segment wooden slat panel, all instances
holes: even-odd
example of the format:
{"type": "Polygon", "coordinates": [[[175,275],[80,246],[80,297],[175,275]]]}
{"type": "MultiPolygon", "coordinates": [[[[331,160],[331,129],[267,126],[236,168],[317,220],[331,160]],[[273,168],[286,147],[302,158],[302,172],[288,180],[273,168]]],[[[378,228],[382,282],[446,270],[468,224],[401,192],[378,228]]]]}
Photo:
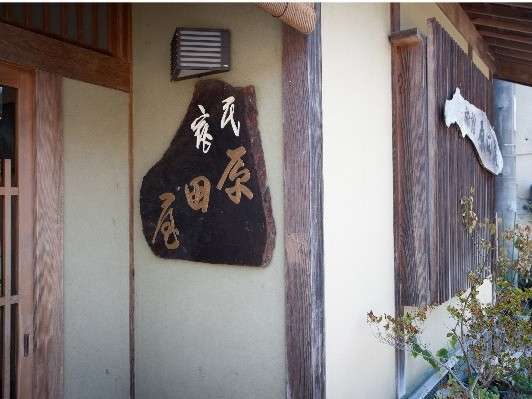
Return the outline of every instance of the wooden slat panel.
{"type": "Polygon", "coordinates": [[[283,26],[283,99],[284,169],[285,271],[287,372],[286,398],[310,398],[317,399],[325,397],[325,370],[324,347],[322,196],[321,68],[321,51],[320,4],[315,4],[317,20],[315,30],[309,35],[302,34],[287,26],[283,26]],[[299,203],[292,201],[296,197],[301,199],[299,203]]]}
{"type": "Polygon", "coordinates": [[[429,245],[428,198],[426,188],[416,182],[428,180],[428,157],[426,91],[426,39],[416,31],[409,34],[421,40],[413,47],[410,40],[395,41],[396,36],[407,37],[406,33],[393,34],[390,39],[392,43],[393,99],[393,149],[394,171],[394,222],[396,281],[401,282],[397,295],[403,305],[428,303],[429,283],[428,267],[429,257],[426,249],[429,245]],[[407,92],[408,96],[403,95],[407,92]]]}
{"type": "Polygon", "coordinates": [[[121,59],[92,51],[61,41],[30,32],[4,23],[0,23],[0,59],[10,62],[44,69],[63,76],[128,92],[130,88],[129,83],[129,62],[121,59]]]}
{"type": "Polygon", "coordinates": [[[429,125],[429,135],[434,135],[437,144],[436,162],[437,190],[435,206],[437,210],[435,223],[438,227],[436,240],[439,259],[432,267],[432,273],[438,273],[439,281],[434,283],[432,288],[438,291],[432,293],[432,302],[442,303],[468,286],[467,275],[470,270],[482,264],[485,257],[478,246],[473,244],[471,237],[466,233],[461,221],[459,202],[462,197],[467,194],[472,185],[475,189],[475,206],[479,219],[493,218],[493,205],[487,201],[495,183],[494,176],[482,167],[475,150],[469,139],[463,139],[456,125],[447,128],[444,123],[443,112],[445,100],[451,98],[456,87],[460,87],[463,96],[479,108],[485,110],[489,116],[491,112],[491,84],[472,62],[468,56],[436,21],[432,20],[429,24],[429,75],[430,89],[434,94],[429,94],[429,109],[429,115],[434,115],[433,120],[429,125]]]}
{"type": "Polygon", "coordinates": [[[36,150],[35,154],[36,192],[36,211],[35,227],[36,237],[34,295],[35,320],[34,335],[34,359],[35,365],[33,397],[41,399],[63,399],[63,393],[63,232],[63,154],[61,122],[61,77],[45,72],[38,71],[36,75],[36,150]]]}
{"type": "Polygon", "coordinates": [[[493,217],[493,205],[487,199],[494,186],[494,177],[481,166],[474,148],[469,139],[463,139],[456,124],[447,129],[444,120],[444,107],[446,99],[450,99],[458,86],[466,99],[482,109],[491,112],[491,85],[469,57],[433,18],[429,23],[429,34],[424,48],[425,38],[416,46],[414,40],[405,39],[406,32],[394,33],[391,38],[392,48],[393,98],[394,120],[393,124],[394,164],[394,222],[396,281],[396,307],[443,303],[468,286],[467,275],[470,270],[480,264],[482,257],[463,227],[461,218],[460,199],[469,192],[471,186],[475,187],[475,204],[479,218],[493,217]]]}

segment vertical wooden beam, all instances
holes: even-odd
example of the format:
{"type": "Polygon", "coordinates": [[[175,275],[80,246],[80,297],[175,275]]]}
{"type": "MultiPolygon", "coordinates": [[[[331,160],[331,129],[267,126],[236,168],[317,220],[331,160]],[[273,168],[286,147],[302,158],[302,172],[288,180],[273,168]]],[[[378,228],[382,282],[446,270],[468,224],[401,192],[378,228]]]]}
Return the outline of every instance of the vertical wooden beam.
{"type": "Polygon", "coordinates": [[[23,17],[24,21],[23,23],[25,27],[30,28],[31,28],[31,19],[32,21],[31,14],[31,5],[29,4],[24,4],[22,5],[23,13],[23,17]]]}
{"type": "Polygon", "coordinates": [[[129,5],[127,15],[127,31],[126,35],[127,45],[127,51],[129,66],[129,101],[128,138],[128,155],[129,201],[129,297],[129,347],[130,369],[130,399],[135,399],[135,270],[134,247],[135,228],[134,221],[135,204],[134,201],[135,194],[134,177],[134,149],[133,114],[133,90],[132,49],[132,18],[131,7],[129,5]]]}
{"type": "Polygon", "coordinates": [[[400,19],[400,3],[390,3],[390,29],[391,33],[395,32],[399,32],[401,30],[400,19]]]}
{"type": "Polygon", "coordinates": [[[34,121],[35,117],[34,108],[35,99],[34,84],[34,74],[29,72],[20,72],[20,84],[18,89],[17,108],[17,176],[19,192],[18,198],[17,235],[16,250],[17,254],[18,308],[18,334],[17,338],[18,368],[17,389],[19,398],[30,398],[32,390],[33,354],[31,347],[33,340],[33,309],[34,243],[34,210],[35,206],[34,197],[35,184],[34,175],[34,121]]]}
{"type": "MultiPolygon", "coordinates": [[[[2,258],[3,266],[3,281],[4,295],[7,300],[5,304],[4,308],[3,355],[3,371],[2,375],[3,385],[3,399],[11,399],[10,387],[11,373],[11,359],[10,355],[11,347],[11,341],[14,337],[11,337],[11,306],[10,302],[11,292],[11,267],[12,255],[11,251],[12,247],[11,241],[12,237],[11,202],[11,196],[7,195],[3,197],[3,222],[2,220],[3,238],[2,258]]],[[[4,187],[11,188],[11,160],[5,159],[3,164],[4,187]]]]}
{"type": "Polygon", "coordinates": [[[287,399],[298,398],[316,399],[325,397],[325,377],[323,263],[322,188],[322,123],[321,100],[321,27],[320,4],[315,4],[317,23],[313,33],[306,36],[287,26],[283,25],[283,94],[284,170],[285,268],[287,371],[287,399]]]}
{"type": "MultiPolygon", "coordinates": [[[[405,305],[419,305],[428,303],[429,298],[428,253],[427,249],[429,237],[428,216],[428,199],[426,191],[428,176],[428,160],[426,86],[426,40],[416,29],[392,33],[390,40],[392,44],[392,86],[393,128],[392,137],[393,149],[394,223],[395,317],[402,317],[405,305]]],[[[395,356],[396,376],[396,397],[400,399],[405,393],[404,369],[405,365],[405,351],[398,348],[395,356]]]]}
{"type": "Polygon", "coordinates": [[[68,27],[69,23],[68,18],[68,7],[73,5],[67,5],[69,4],[62,3],[60,6],[61,13],[60,14],[60,23],[61,35],[64,39],[68,37],[68,27]]]}
{"type": "Polygon", "coordinates": [[[79,43],[84,43],[85,38],[84,37],[83,20],[84,8],[84,4],[76,4],[75,6],[76,18],[76,41],[79,43]]]}
{"type": "Polygon", "coordinates": [[[36,237],[34,287],[34,370],[33,397],[41,399],[63,399],[63,356],[64,348],[63,325],[63,145],[61,119],[61,99],[62,81],[60,76],[45,72],[36,71],[36,147],[35,156],[36,206],[35,233],[36,237]]]}
{"type": "Polygon", "coordinates": [[[92,9],[92,18],[91,25],[92,35],[91,39],[92,39],[91,43],[93,48],[98,48],[99,40],[99,22],[98,24],[99,18],[99,4],[95,3],[91,5],[92,9]]]}
{"type": "Polygon", "coordinates": [[[43,24],[43,28],[44,32],[49,32],[49,13],[50,5],[46,3],[43,3],[42,6],[42,12],[43,24]]]}

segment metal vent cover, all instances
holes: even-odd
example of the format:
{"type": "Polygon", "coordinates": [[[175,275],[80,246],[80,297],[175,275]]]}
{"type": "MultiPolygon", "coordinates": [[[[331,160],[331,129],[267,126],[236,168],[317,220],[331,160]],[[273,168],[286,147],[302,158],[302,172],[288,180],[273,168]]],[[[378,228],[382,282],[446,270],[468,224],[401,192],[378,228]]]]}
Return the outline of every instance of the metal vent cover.
{"type": "Polygon", "coordinates": [[[230,31],[223,29],[214,29],[188,28],[178,27],[175,31],[171,45],[171,80],[175,81],[213,74],[222,72],[226,72],[230,70],[230,31]]]}

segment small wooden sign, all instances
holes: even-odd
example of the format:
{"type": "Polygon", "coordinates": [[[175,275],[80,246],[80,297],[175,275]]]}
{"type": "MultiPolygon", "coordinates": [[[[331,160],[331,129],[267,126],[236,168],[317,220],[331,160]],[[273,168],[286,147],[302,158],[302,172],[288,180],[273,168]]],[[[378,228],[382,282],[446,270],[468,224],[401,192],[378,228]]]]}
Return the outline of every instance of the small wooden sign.
{"type": "Polygon", "coordinates": [[[270,262],[275,242],[275,229],[262,147],[257,124],[257,112],[254,86],[236,88],[219,80],[205,80],[197,82],[193,97],[186,114],[172,142],[164,155],[149,171],[143,179],[140,196],[140,208],[144,235],[149,246],[157,256],[169,259],[182,259],[201,262],[239,265],[264,266],[270,262]]]}
{"type": "Polygon", "coordinates": [[[463,137],[468,136],[473,143],[482,165],[493,174],[497,175],[501,173],[503,168],[503,159],[495,132],[485,112],[475,106],[463,98],[458,87],[455,92],[451,100],[446,100],[444,113],[446,126],[448,127],[455,122],[459,127],[463,137]]]}

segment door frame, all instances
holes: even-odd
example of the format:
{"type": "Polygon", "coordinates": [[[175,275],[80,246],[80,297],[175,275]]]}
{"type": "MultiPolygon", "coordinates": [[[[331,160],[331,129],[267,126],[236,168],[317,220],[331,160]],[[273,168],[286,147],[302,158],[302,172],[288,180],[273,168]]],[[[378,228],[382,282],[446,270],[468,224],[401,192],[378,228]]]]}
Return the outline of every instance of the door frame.
{"type": "Polygon", "coordinates": [[[34,259],[35,263],[34,280],[34,355],[33,399],[62,399],[64,394],[63,389],[64,338],[63,309],[63,176],[63,138],[61,118],[62,104],[62,77],[51,73],[35,70],[35,242],[34,259]]]}
{"type": "Polygon", "coordinates": [[[11,163],[4,162],[4,185],[15,188],[6,190],[4,197],[4,216],[9,215],[4,225],[3,257],[4,267],[4,297],[2,297],[4,308],[4,338],[8,338],[8,343],[4,342],[3,374],[4,388],[3,397],[10,397],[10,374],[12,366],[9,352],[12,340],[16,340],[17,350],[17,382],[16,386],[17,396],[23,399],[31,398],[31,387],[33,363],[33,353],[30,349],[33,337],[33,272],[34,224],[34,179],[33,159],[34,83],[31,71],[0,62],[0,84],[17,89],[15,127],[15,141],[16,183],[11,182],[11,171],[8,175],[5,170],[11,163]],[[11,336],[11,322],[13,315],[10,308],[14,304],[18,305],[18,330],[16,336],[11,336]],[[16,263],[16,276],[11,276],[10,265],[13,258],[16,263]],[[16,277],[17,288],[16,295],[11,292],[11,280],[16,277]],[[17,198],[17,208],[12,208],[11,198],[17,198]],[[16,251],[12,253],[12,239],[16,240],[16,251]],[[16,230],[12,230],[12,221],[16,216],[16,230]]]}
{"type": "MultiPolygon", "coordinates": [[[[32,316],[20,329],[20,343],[24,333],[29,330],[28,357],[18,357],[27,361],[21,363],[21,373],[28,377],[18,380],[20,399],[63,399],[63,350],[64,346],[63,331],[63,147],[61,123],[61,76],[23,66],[0,61],[0,72],[8,78],[0,79],[4,84],[18,88],[19,112],[26,116],[16,119],[20,122],[16,130],[26,130],[28,134],[18,135],[20,147],[26,150],[19,152],[18,162],[30,165],[31,173],[18,175],[20,189],[24,188],[26,195],[20,197],[19,209],[31,209],[34,213],[20,217],[21,229],[30,231],[31,239],[19,240],[19,256],[21,261],[34,263],[29,276],[19,280],[20,290],[33,291],[29,303],[23,305],[32,316]],[[22,285],[22,281],[31,283],[22,285]]],[[[23,353],[23,344],[19,345],[19,354],[23,353]]]]}

